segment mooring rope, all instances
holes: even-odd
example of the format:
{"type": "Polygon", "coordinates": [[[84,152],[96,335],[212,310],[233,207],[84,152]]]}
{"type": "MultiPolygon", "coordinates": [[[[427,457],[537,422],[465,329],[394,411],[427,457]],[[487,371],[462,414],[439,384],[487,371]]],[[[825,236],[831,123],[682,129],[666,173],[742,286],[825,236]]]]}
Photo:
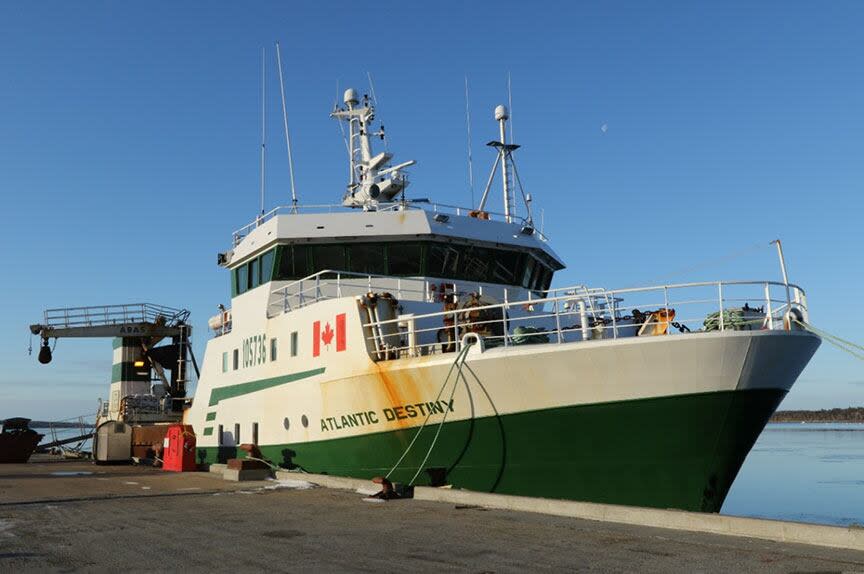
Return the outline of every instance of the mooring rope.
{"type": "MultiPolygon", "coordinates": [[[[385,476],[387,480],[403,461],[414,445],[433,414],[430,410],[425,419],[415,434],[411,441],[395,464],[385,476]]],[[[441,397],[449,381],[454,369],[461,360],[463,364],[468,351],[473,342],[466,344],[464,348],[458,353],[448,372],[435,400],[437,402],[441,397]]],[[[418,476],[422,465],[421,465],[411,482],[413,484],[414,479],[418,476]]],[[[448,412],[445,409],[444,418],[445,420],[448,412]]],[[[439,433],[436,434],[435,441],[440,432],[440,426],[439,424],[439,433]]],[[[454,388],[458,385],[458,376],[454,388]]],[[[461,365],[458,370],[461,374],[461,365]]],[[[427,454],[427,460],[431,450],[427,454]]],[[[434,447],[434,439],[432,445],[434,447]]]]}
{"type": "Polygon", "coordinates": [[[794,322],[798,324],[806,330],[810,331],[820,336],[825,340],[856,358],[860,360],[864,361],[864,354],[861,354],[848,347],[850,347],[864,351],[864,346],[858,345],[827,332],[795,318],[794,322]]]}
{"type": "MultiPolygon", "coordinates": [[[[408,485],[412,486],[427,462],[436,444],[444,424],[451,409],[445,409],[442,419],[439,424],[434,437],[421,464],[417,468],[417,470],[408,485]]],[[[457,372],[453,387],[448,400],[448,405],[452,405],[457,387],[458,389],[460,377],[464,378],[462,374],[462,367],[464,366],[468,351],[473,342],[467,342],[461,354],[461,362],[458,356],[455,363],[457,365],[457,372]]]]}

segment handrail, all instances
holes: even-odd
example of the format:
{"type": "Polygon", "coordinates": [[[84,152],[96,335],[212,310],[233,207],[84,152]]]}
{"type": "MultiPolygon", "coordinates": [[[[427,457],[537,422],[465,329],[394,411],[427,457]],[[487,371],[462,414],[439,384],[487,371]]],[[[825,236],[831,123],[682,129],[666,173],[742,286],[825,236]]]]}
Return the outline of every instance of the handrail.
{"type": "MultiPolygon", "coordinates": [[[[251,222],[232,232],[233,247],[237,245],[248,233],[281,213],[299,214],[306,213],[345,213],[356,212],[358,208],[347,207],[341,204],[312,204],[308,205],[284,205],[278,206],[265,213],[258,216],[251,222]]],[[[472,208],[434,202],[409,202],[402,202],[380,203],[375,211],[382,212],[414,209],[428,211],[435,213],[448,213],[460,216],[467,215],[476,210],[472,208]]],[[[507,216],[501,213],[483,210],[494,221],[507,221],[507,216]]],[[[521,225],[531,224],[525,217],[510,215],[510,223],[521,225]]],[[[534,229],[534,234],[543,241],[548,241],[548,237],[539,230],[534,229]]]]}
{"type": "Polygon", "coordinates": [[[163,317],[169,325],[188,319],[189,311],[150,303],[135,303],[133,304],[121,304],[94,306],[46,309],[43,314],[45,321],[44,325],[50,327],[62,327],[112,325],[127,323],[136,323],[155,322],[159,317],[163,317]]]}
{"type": "MultiPolygon", "coordinates": [[[[465,310],[480,311],[502,308],[516,307],[528,304],[553,304],[558,301],[579,300],[581,295],[564,295],[556,297],[543,299],[529,299],[513,302],[501,303],[470,307],[469,309],[459,309],[419,315],[415,315],[414,319],[420,319],[454,314],[465,310]]],[[[633,288],[604,291],[603,294],[618,294],[626,292],[632,292],[660,290],[665,288],[672,289],[680,289],[692,287],[730,285],[757,285],[761,286],[766,284],[784,287],[788,284],[771,281],[719,281],[717,282],[701,282],[689,284],[679,284],[672,286],[647,287],[643,289],[633,288]]],[[[374,322],[377,325],[400,322],[405,320],[400,318],[374,322]]],[[[789,289],[797,289],[804,293],[796,284],[788,283],[789,289]]],[[[683,304],[696,302],[700,303],[704,301],[696,300],[694,301],[681,301],[673,304],[683,304]]],[[[796,303],[801,309],[807,309],[802,303],[796,303]]],[[[785,302],[785,300],[771,299],[771,302],[785,302]]],[[[663,306],[665,302],[659,302],[656,306],[663,306]]],[[[744,299],[739,301],[752,301],[756,299],[744,299]]],[[[727,298],[726,301],[733,300],[727,298]]]]}
{"type": "MultiPolygon", "coordinates": [[[[530,297],[519,304],[549,303],[559,299],[572,299],[576,297],[584,297],[589,304],[593,305],[595,298],[606,298],[610,307],[613,303],[612,299],[619,299],[626,294],[700,287],[718,287],[719,282],[726,286],[751,285],[786,287],[785,283],[774,281],[742,280],[721,281],[709,281],[672,284],[665,284],[642,287],[621,288],[617,289],[592,288],[582,285],[564,287],[534,292],[540,293],[542,297],[535,298],[531,296],[532,291],[516,286],[511,287],[501,286],[505,294],[511,290],[522,292],[527,291],[530,297]]],[[[369,291],[375,288],[372,280],[379,279],[401,282],[415,282],[424,284],[424,291],[411,290],[400,287],[403,291],[427,294],[430,278],[403,277],[375,274],[369,274],[331,269],[325,269],[271,291],[271,295],[303,297],[311,290],[320,293],[321,282],[330,279],[327,275],[332,275],[338,290],[344,278],[354,278],[367,281],[369,291]],[[315,282],[304,289],[302,285],[315,282]],[[294,289],[299,289],[293,293],[288,292],[294,289]]],[[[806,295],[800,286],[790,283],[788,287],[796,292],[796,297],[800,298],[806,295]]],[[[308,302],[304,302],[301,307],[328,297],[317,295],[308,302]]],[[[483,286],[477,283],[477,291],[482,294],[483,286]]],[[[799,301],[788,301],[798,303],[800,307],[807,308],[799,301]]]]}
{"type": "Polygon", "coordinates": [[[593,290],[587,295],[571,293],[539,300],[535,299],[475,306],[418,315],[414,314],[365,323],[368,339],[375,339],[375,348],[380,348],[379,359],[444,352],[446,348],[459,350],[461,337],[470,332],[481,332],[485,346],[516,344],[516,337],[542,339],[544,344],[571,342],[575,340],[608,339],[635,336],[652,325],[656,325],[650,335],[671,335],[673,327],[678,327],[684,335],[692,330],[688,325],[693,325],[697,331],[723,331],[747,329],[791,330],[795,328],[787,313],[797,310],[806,322],[809,315],[803,289],[796,285],[772,281],[714,281],[602,291],[593,290]],[[680,290],[701,287],[716,288],[717,298],[678,299],[676,295],[680,290]],[[622,293],[657,293],[657,300],[630,305],[620,305],[622,293]],[[764,296],[756,290],[753,296],[742,297],[728,290],[734,286],[746,286],[764,289],[764,296]],[[772,286],[790,290],[783,298],[774,298],[769,291],[772,286]],[[395,336],[400,346],[386,345],[395,336]],[[519,333],[514,327],[524,326],[532,328],[519,333]],[[403,344],[402,334],[409,334],[408,345],[403,344]],[[590,300],[596,300],[599,305],[589,308],[590,300]],[[444,343],[440,339],[442,330],[446,334],[444,343]],[[647,311],[636,314],[637,307],[647,311]],[[762,306],[749,308],[748,303],[762,306]],[[380,334],[387,332],[387,340],[380,334]],[[623,315],[629,310],[633,315],[623,315]]]}

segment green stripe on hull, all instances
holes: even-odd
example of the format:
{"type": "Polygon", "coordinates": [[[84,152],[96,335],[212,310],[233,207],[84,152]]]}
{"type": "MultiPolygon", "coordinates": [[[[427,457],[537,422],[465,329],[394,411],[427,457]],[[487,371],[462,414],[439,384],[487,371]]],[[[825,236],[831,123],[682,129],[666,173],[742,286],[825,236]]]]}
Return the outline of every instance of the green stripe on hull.
{"type": "MultiPolygon", "coordinates": [[[[471,490],[619,504],[718,512],[744,459],[785,393],[779,390],[748,390],[686,395],[561,408],[446,423],[418,484],[440,481],[471,490]]],[[[301,468],[309,472],[369,478],[385,474],[401,455],[417,430],[413,428],[331,440],[260,447],[265,457],[286,468],[301,468]]],[[[438,425],[429,425],[391,479],[408,482],[424,458],[438,425]]],[[[236,455],[236,448],[199,448],[201,462],[223,461],[236,455]]]]}
{"type": "Polygon", "coordinates": [[[310,370],[272,378],[264,379],[233,385],[215,388],[211,390],[208,406],[216,406],[220,401],[244,395],[321,374],[325,373],[325,367],[310,370]]]}

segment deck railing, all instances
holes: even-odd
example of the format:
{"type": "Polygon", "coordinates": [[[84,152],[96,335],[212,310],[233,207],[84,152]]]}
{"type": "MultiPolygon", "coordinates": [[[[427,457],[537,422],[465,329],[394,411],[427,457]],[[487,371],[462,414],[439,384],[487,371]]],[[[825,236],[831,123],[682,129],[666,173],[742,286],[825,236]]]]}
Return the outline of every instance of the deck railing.
{"type": "Polygon", "coordinates": [[[110,305],[48,309],[44,311],[44,326],[58,328],[87,327],[139,323],[154,323],[161,317],[170,325],[188,318],[189,311],[148,303],[110,305]]]}
{"type": "Polygon", "coordinates": [[[365,325],[367,339],[380,360],[460,350],[467,336],[474,336],[486,347],[568,342],[641,336],[685,336],[691,332],[743,330],[793,330],[797,328],[792,318],[808,321],[808,313],[805,292],[797,285],[768,281],[721,281],[692,283],[614,290],[575,290],[541,299],[529,299],[490,305],[481,305],[421,315],[403,315],[394,319],[368,321],[365,325]]]}
{"type": "MultiPolygon", "coordinates": [[[[292,282],[271,292],[268,303],[267,316],[272,317],[276,315],[298,309],[322,300],[358,295],[364,295],[371,292],[389,292],[399,300],[431,303],[436,301],[437,290],[441,283],[454,284],[452,280],[390,276],[333,270],[327,269],[292,282]]],[[[479,283],[467,283],[463,281],[457,281],[461,294],[475,292],[482,297],[487,293],[494,290],[496,298],[501,298],[505,301],[524,297],[527,290],[520,287],[501,287],[495,288],[479,283]]],[[[603,290],[592,290],[582,286],[568,288],[568,292],[575,290],[582,294],[589,295],[603,290]]],[[[547,293],[558,293],[561,289],[545,292],[537,292],[536,296],[528,294],[539,301],[547,293]]]]}
{"type": "MultiPolygon", "coordinates": [[[[350,208],[340,204],[319,204],[317,205],[294,205],[278,206],[263,214],[259,215],[256,219],[233,232],[232,237],[232,243],[235,247],[253,230],[278,215],[283,214],[328,213],[345,213],[356,212],[357,208],[350,208]]],[[[435,213],[460,216],[467,216],[476,210],[469,208],[433,202],[415,200],[406,202],[380,203],[375,211],[383,212],[421,209],[435,213]]],[[[487,218],[494,221],[507,221],[507,216],[501,213],[482,210],[487,218]]],[[[525,218],[511,215],[510,222],[525,226],[530,224],[525,218]]],[[[532,229],[534,234],[543,241],[548,241],[548,237],[540,230],[532,229]]]]}

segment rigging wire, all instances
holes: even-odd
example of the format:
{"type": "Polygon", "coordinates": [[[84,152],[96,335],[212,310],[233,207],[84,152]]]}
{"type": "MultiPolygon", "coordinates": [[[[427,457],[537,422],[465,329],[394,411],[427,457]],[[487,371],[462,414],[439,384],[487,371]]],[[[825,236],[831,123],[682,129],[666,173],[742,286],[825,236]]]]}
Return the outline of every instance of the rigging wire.
{"type": "Polygon", "coordinates": [[[657,276],[649,280],[649,282],[659,281],[702,270],[713,267],[719,264],[726,263],[766,247],[766,242],[760,242],[748,246],[744,248],[719,257],[706,259],[693,266],[683,268],[661,276],[657,276]]]}

